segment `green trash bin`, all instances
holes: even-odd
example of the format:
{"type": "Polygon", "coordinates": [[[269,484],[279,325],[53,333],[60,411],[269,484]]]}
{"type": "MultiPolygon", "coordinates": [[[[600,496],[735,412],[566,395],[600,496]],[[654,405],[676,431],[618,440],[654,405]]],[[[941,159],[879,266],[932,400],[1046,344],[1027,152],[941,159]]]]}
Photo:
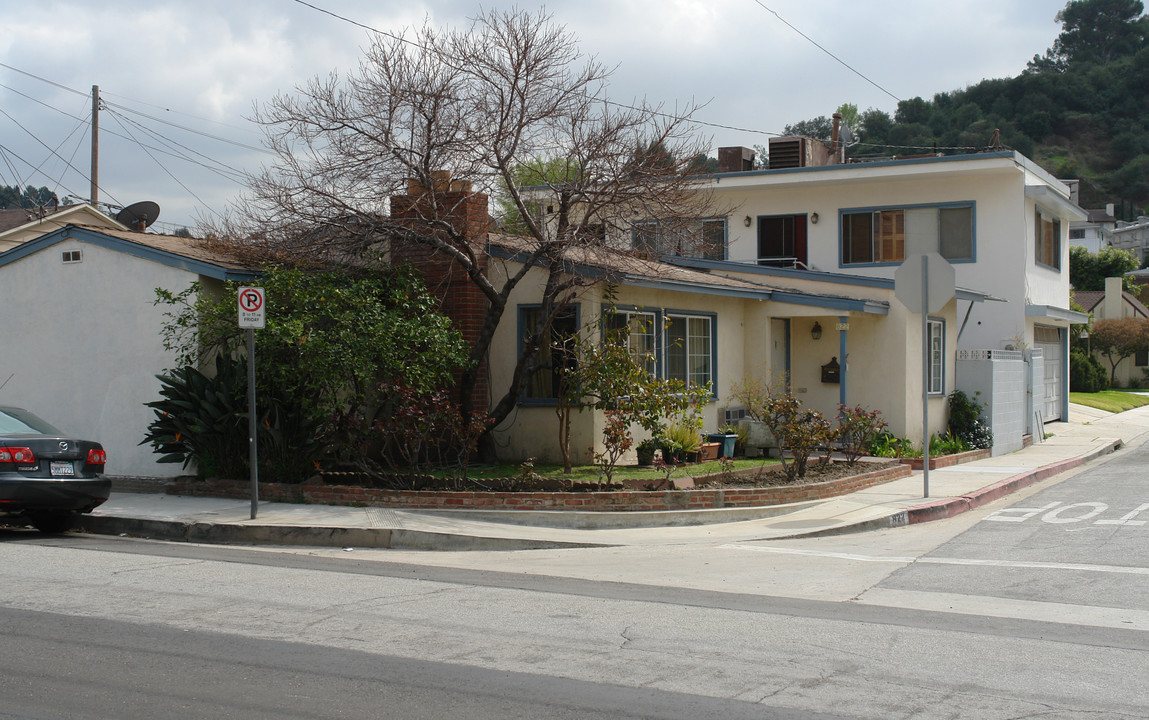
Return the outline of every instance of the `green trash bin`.
{"type": "Polygon", "coordinates": [[[736,434],[717,433],[707,435],[707,441],[711,443],[722,443],[719,453],[719,457],[728,457],[732,458],[734,455],[735,446],[738,435],[736,434]]]}

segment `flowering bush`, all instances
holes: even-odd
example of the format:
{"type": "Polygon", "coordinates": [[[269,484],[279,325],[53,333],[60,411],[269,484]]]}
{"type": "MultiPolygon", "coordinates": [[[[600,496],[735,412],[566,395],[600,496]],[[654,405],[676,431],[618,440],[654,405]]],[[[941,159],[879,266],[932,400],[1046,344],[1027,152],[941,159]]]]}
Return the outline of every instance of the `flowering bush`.
{"type": "Polygon", "coordinates": [[[875,410],[871,411],[859,405],[852,408],[841,403],[839,411],[838,441],[849,465],[855,464],[858,458],[867,452],[874,439],[887,428],[887,423],[881,416],[880,411],[875,410]]]}

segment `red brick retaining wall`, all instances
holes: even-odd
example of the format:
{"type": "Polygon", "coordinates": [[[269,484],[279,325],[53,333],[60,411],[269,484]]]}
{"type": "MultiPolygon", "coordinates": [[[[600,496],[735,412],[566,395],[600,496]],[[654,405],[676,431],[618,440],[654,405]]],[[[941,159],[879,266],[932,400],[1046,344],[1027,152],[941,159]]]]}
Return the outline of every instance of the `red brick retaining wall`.
{"type": "MultiPolygon", "coordinates": [[[[991,449],[978,449],[960,453],[934,457],[930,457],[930,469],[942,468],[983,459],[991,457],[991,449]]],[[[901,458],[899,462],[909,465],[915,470],[923,470],[923,458],[901,458]]]]}
{"type": "MultiPolygon", "coordinates": [[[[655,511],[765,506],[836,497],[910,475],[910,467],[900,464],[894,464],[879,470],[817,483],[756,488],[749,487],[655,491],[565,492],[404,491],[337,485],[260,483],[259,498],[266,501],[359,506],[385,507],[399,509],[575,510],[582,511],[655,511]]],[[[204,481],[181,479],[168,484],[166,491],[170,494],[244,499],[250,497],[250,483],[243,481],[208,480],[204,481]]]]}

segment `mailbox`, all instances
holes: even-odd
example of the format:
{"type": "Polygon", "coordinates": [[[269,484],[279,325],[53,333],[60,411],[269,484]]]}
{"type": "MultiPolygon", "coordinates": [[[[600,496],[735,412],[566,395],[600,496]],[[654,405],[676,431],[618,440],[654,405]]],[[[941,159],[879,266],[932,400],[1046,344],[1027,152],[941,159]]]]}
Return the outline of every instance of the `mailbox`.
{"type": "Polygon", "coordinates": [[[836,357],[832,357],[830,362],[821,366],[821,382],[828,383],[840,384],[840,366],[837,361],[836,357]]]}

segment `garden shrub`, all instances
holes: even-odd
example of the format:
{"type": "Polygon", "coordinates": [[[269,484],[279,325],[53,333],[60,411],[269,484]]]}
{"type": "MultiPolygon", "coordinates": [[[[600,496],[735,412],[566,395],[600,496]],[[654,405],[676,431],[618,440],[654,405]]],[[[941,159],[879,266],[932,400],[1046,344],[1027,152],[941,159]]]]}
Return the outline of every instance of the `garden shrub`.
{"type": "Polygon", "coordinates": [[[948,435],[958,439],[970,448],[986,449],[992,446],[992,432],[987,422],[982,418],[981,413],[984,405],[969,397],[963,392],[955,389],[949,396],[949,412],[948,435]]]}
{"type": "Polygon", "coordinates": [[[1109,388],[1109,374],[1096,357],[1074,348],[1070,355],[1070,390],[1076,392],[1099,392],[1109,388]]]}
{"type": "Polygon", "coordinates": [[[840,403],[839,416],[838,441],[849,465],[855,464],[859,457],[867,452],[872,442],[888,426],[878,410],[869,411],[860,404],[852,408],[840,403]]]}

